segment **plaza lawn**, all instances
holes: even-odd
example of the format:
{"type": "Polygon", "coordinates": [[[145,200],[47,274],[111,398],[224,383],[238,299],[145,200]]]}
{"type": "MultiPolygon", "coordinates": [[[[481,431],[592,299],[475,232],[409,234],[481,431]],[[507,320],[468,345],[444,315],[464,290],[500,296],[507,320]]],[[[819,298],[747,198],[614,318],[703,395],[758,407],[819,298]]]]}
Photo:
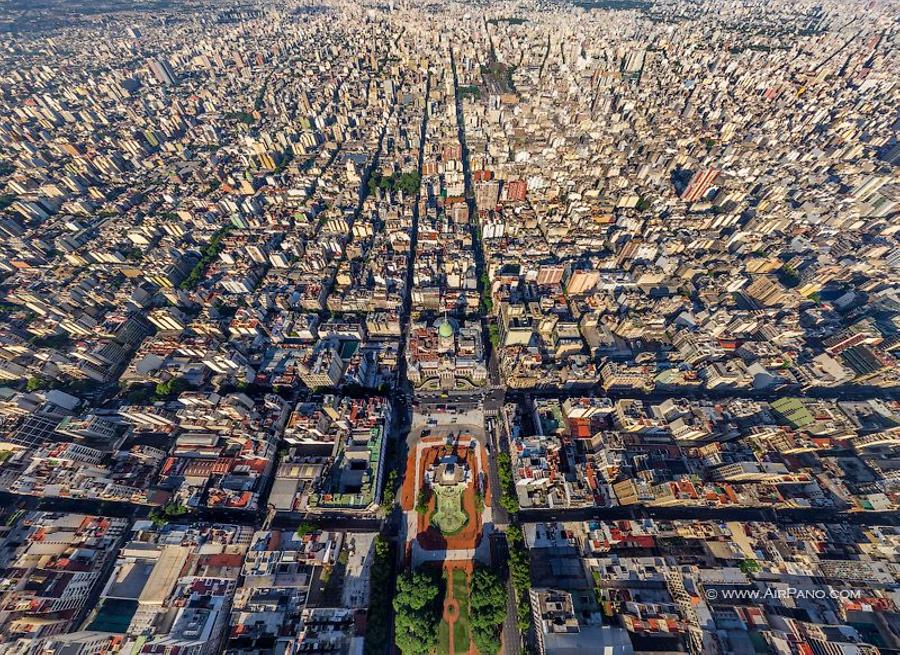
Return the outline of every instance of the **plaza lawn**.
{"type": "Polygon", "coordinates": [[[454,647],[457,654],[461,654],[468,653],[470,645],[469,595],[469,586],[467,574],[465,570],[457,569],[452,570],[454,598],[459,602],[459,614],[454,626],[454,647]]]}
{"type": "Polygon", "coordinates": [[[437,655],[454,655],[450,653],[450,631],[449,626],[446,620],[442,620],[438,629],[438,640],[437,655]]]}
{"type": "Polygon", "coordinates": [[[458,612],[453,613],[454,618],[448,621],[448,615],[446,611],[441,622],[438,627],[438,636],[437,655],[468,655],[471,643],[471,629],[469,613],[469,582],[466,570],[460,569],[445,570],[442,574],[446,584],[447,601],[453,602],[458,608],[458,612]]]}
{"type": "Polygon", "coordinates": [[[464,510],[462,505],[463,489],[459,487],[444,487],[436,484],[433,488],[436,506],[430,521],[445,535],[457,534],[467,525],[469,518],[464,510]]]}

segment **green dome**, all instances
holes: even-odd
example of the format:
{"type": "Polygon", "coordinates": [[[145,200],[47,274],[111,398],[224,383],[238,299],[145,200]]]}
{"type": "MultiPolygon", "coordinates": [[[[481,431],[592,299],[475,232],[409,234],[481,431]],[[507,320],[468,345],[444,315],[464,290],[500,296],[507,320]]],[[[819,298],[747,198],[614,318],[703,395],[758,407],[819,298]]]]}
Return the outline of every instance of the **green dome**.
{"type": "Polygon", "coordinates": [[[453,328],[449,321],[445,319],[441,324],[438,331],[440,337],[444,338],[448,338],[453,336],[453,328]]]}

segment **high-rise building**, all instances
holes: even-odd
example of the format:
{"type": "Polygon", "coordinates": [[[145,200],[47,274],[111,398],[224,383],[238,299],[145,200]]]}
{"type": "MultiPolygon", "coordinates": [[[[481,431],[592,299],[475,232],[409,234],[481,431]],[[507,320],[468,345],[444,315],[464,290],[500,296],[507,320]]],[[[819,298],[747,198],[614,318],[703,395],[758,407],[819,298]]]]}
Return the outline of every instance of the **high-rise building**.
{"type": "Polygon", "coordinates": [[[537,285],[555,285],[561,282],[566,269],[561,265],[545,265],[538,268],[537,279],[537,285]]]}
{"type": "Polygon", "coordinates": [[[507,201],[512,202],[520,202],[525,201],[527,189],[527,183],[523,180],[512,180],[505,183],[504,188],[504,196],[507,201]]]}
{"type": "Polygon", "coordinates": [[[689,203],[695,202],[705,196],[718,176],[719,172],[713,168],[709,168],[694,173],[681,196],[682,200],[689,203]]]}
{"type": "Polygon", "coordinates": [[[149,68],[154,77],[159,83],[167,85],[175,85],[177,82],[177,77],[170,65],[165,59],[153,59],[149,64],[149,68]]]}
{"type": "Polygon", "coordinates": [[[574,295],[585,293],[593,289],[599,283],[600,277],[598,272],[594,270],[574,270],[567,281],[566,290],[567,294],[574,295]]]}
{"type": "Polygon", "coordinates": [[[483,181],[474,183],[476,204],[479,209],[493,209],[497,206],[499,199],[499,184],[495,181],[483,181]]]}

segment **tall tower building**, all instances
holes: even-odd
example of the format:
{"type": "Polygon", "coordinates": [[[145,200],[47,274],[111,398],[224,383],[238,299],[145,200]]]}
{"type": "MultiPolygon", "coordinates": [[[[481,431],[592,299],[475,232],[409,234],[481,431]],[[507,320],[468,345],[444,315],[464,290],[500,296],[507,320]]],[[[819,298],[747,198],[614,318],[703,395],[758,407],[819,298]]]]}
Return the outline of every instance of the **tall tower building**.
{"type": "Polygon", "coordinates": [[[691,203],[703,198],[712,186],[719,173],[715,168],[708,168],[705,170],[696,172],[691,178],[681,197],[685,202],[691,203]]]}
{"type": "Polygon", "coordinates": [[[149,68],[154,77],[159,83],[167,85],[175,85],[177,82],[177,77],[170,65],[165,59],[153,59],[149,64],[149,68]]]}

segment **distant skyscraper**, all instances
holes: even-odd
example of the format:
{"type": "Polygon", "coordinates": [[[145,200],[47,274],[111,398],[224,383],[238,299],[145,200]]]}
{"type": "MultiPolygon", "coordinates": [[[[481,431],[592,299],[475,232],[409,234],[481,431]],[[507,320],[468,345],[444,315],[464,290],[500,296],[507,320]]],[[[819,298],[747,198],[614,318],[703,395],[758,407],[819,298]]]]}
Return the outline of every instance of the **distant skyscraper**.
{"type": "Polygon", "coordinates": [[[170,65],[165,59],[153,59],[149,64],[149,69],[159,83],[169,85],[175,85],[177,82],[177,77],[170,65]]]}
{"type": "Polygon", "coordinates": [[[708,168],[704,170],[696,172],[691,178],[681,197],[686,202],[691,203],[703,198],[709,190],[719,174],[717,170],[713,168],[708,168]]]}

